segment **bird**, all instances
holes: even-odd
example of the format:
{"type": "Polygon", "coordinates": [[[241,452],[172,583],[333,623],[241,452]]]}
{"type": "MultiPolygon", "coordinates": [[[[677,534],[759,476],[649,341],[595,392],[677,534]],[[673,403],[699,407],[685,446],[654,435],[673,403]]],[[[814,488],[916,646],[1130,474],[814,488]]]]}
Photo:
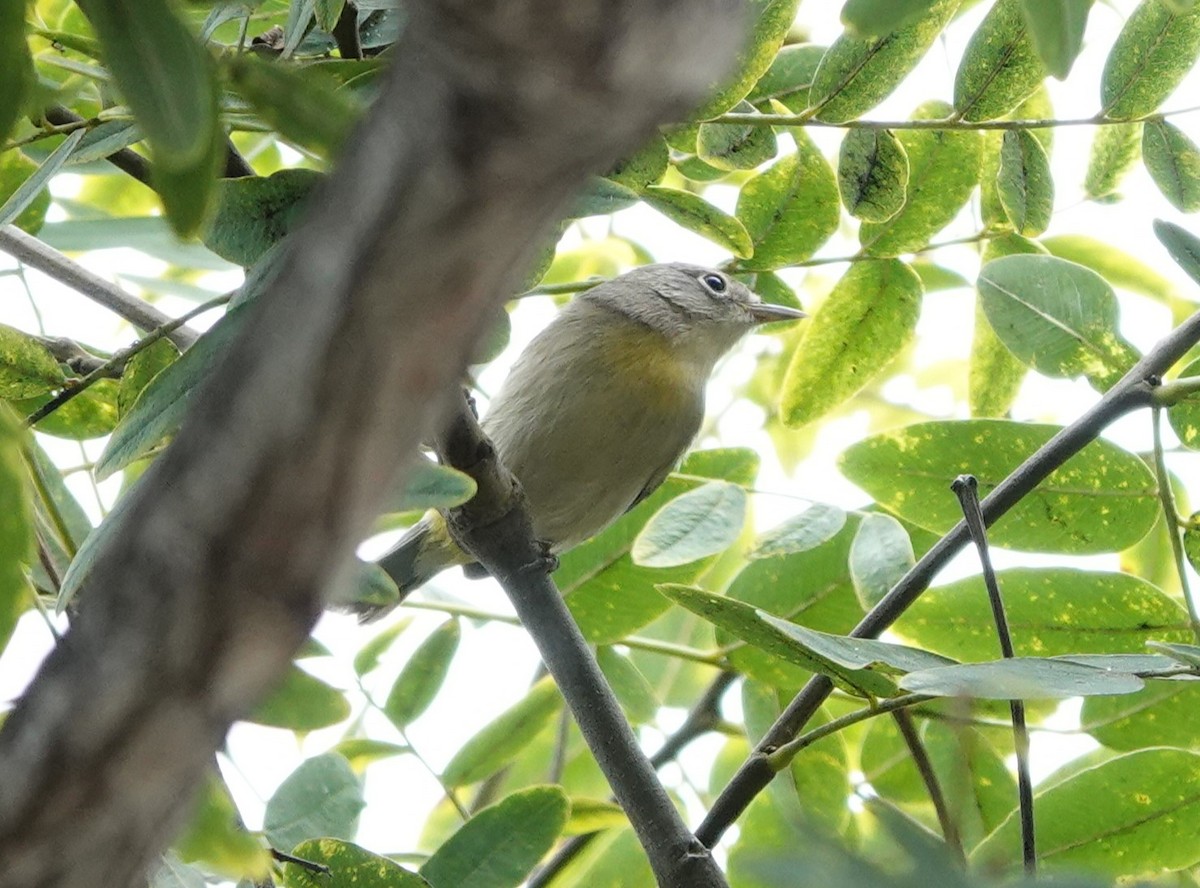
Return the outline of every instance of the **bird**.
{"type": "MultiPolygon", "coordinates": [[[[562,553],[595,535],[654,491],[675,467],[698,432],[704,415],[706,385],[718,361],[749,331],[765,323],[806,318],[801,310],[766,302],[730,274],[714,268],[675,262],[642,266],[576,295],[520,354],[480,423],[501,461],[522,484],[536,537],[551,554],[562,553]]],[[[394,579],[403,598],[446,568],[470,565],[473,559],[452,540],[443,515],[431,510],[376,562],[394,579]]],[[[374,619],[400,602],[393,601],[382,607],[367,604],[358,609],[360,619],[374,619]]]]}

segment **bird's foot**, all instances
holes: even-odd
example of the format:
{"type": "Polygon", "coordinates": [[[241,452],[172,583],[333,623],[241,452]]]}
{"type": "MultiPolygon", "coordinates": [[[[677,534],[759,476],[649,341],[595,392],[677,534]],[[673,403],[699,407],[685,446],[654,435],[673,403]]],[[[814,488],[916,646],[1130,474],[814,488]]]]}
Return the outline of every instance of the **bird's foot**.
{"type": "Polygon", "coordinates": [[[549,574],[555,573],[559,566],[559,559],[551,550],[551,544],[544,540],[536,540],[535,545],[539,551],[537,556],[521,568],[526,571],[534,571],[549,574]]]}

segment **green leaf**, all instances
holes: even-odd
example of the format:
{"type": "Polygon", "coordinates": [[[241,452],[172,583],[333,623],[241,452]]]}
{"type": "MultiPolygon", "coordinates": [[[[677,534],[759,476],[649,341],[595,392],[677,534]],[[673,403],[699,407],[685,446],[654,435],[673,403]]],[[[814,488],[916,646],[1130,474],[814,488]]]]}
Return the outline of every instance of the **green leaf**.
{"type": "Polygon", "coordinates": [[[910,673],[899,679],[900,686],[911,692],[936,696],[1007,700],[1012,699],[1061,699],[1080,696],[1128,694],[1141,690],[1145,683],[1135,675],[1108,671],[1070,662],[1035,657],[998,660],[988,662],[950,665],[910,673]]]}
{"type": "Polygon", "coordinates": [[[753,105],[761,105],[773,99],[782,103],[792,111],[798,112],[808,107],[809,89],[821,59],[826,51],[825,47],[812,44],[798,44],[783,45],[769,67],[745,99],[753,105]]]}
{"type": "Polygon", "coordinates": [[[97,478],[102,479],[123,468],[146,454],[178,429],[183,417],[191,391],[204,379],[240,330],[243,321],[247,314],[243,307],[231,310],[224,316],[175,362],[154,377],[116,427],[94,469],[97,478]]]}
{"type": "Polygon", "coordinates": [[[378,665],[381,657],[398,637],[412,624],[412,618],[406,616],[379,633],[362,646],[356,654],[353,661],[353,668],[356,675],[361,677],[374,670],[378,665]]]}
{"type": "Polygon", "coordinates": [[[860,695],[889,696],[895,693],[895,687],[889,679],[870,670],[847,667],[795,641],[792,636],[767,619],[770,615],[746,603],[692,586],[667,583],[654,587],[664,596],[710,623],[763,652],[805,669],[827,675],[841,686],[860,695]]]}
{"type": "MultiPolygon", "coordinates": [[[[1004,417],[1015,400],[1029,368],[1017,359],[996,334],[983,309],[981,300],[976,299],[975,308],[975,325],[971,352],[968,385],[968,399],[973,417],[1004,417]]],[[[1044,249],[1036,242],[1016,234],[1006,234],[989,240],[984,248],[982,259],[984,264],[1002,256],[1024,253],[1043,253],[1044,249]]]]}
{"type": "Polygon", "coordinates": [[[1022,11],[1035,49],[1048,73],[1061,80],[1065,79],[1081,49],[1088,16],[1093,0],[1021,0],[1022,11]]]}
{"type": "Polygon", "coordinates": [[[343,693],[292,664],[273,694],[246,720],[254,723],[301,732],[305,732],[334,725],[346,720],[351,714],[350,704],[343,693]]]}
{"type": "Polygon", "coordinates": [[[38,233],[39,238],[49,245],[63,252],[77,252],[115,247],[134,249],[169,263],[188,268],[228,271],[231,266],[200,245],[180,241],[161,217],[110,217],[106,216],[95,219],[76,219],[45,224],[38,233]]]}
{"type": "Polygon", "coordinates": [[[386,499],[381,511],[385,513],[395,513],[436,508],[452,508],[470,500],[476,492],[476,483],[471,477],[458,470],[432,462],[422,457],[415,460],[406,474],[404,487],[386,499]]]}
{"type": "Polygon", "coordinates": [[[1047,156],[1036,137],[1028,131],[1011,131],[1004,132],[997,183],[999,199],[1009,220],[1018,233],[1025,236],[1034,236],[1043,232],[1050,224],[1054,200],[1054,184],[1047,156]]]}
{"type": "Polygon", "coordinates": [[[219,184],[217,210],[211,226],[204,237],[205,246],[229,262],[246,267],[253,265],[273,246],[284,238],[297,225],[309,198],[325,177],[316,171],[305,169],[285,169],[266,177],[247,177],[222,180],[219,184]]]}
{"type": "Polygon", "coordinates": [[[0,324],[0,399],[19,399],[28,398],[56,390],[66,382],[66,377],[58,362],[48,348],[34,337],[14,328],[0,324]]]}
{"type": "MultiPolygon", "coordinates": [[[[113,431],[118,419],[116,400],[118,389],[117,381],[110,379],[104,379],[97,382],[34,425],[37,432],[74,440],[87,440],[105,435],[113,431]]],[[[18,412],[26,415],[31,414],[49,401],[52,396],[45,394],[29,399],[22,399],[11,402],[18,412]]]]}
{"type": "Polygon", "coordinates": [[[1044,78],[1045,71],[1026,26],[1021,0],[998,0],[969,41],[956,74],[954,88],[954,108],[962,119],[971,122],[990,120],[1001,117],[1014,109],[1037,88],[1044,78]]]}
{"type": "Polygon", "coordinates": [[[590,216],[607,215],[635,205],[639,199],[639,192],[616,181],[600,177],[591,177],[583,190],[577,196],[567,215],[571,218],[582,218],[590,216]]]}
{"type": "Polygon", "coordinates": [[[35,215],[33,219],[25,218],[25,224],[35,228],[41,227],[37,217],[44,219],[48,198],[41,197],[50,180],[63,166],[84,135],[84,130],[77,130],[68,136],[18,188],[10,194],[0,207],[0,225],[7,225],[19,219],[26,210],[32,208],[35,215]]]}
{"type": "Polygon", "coordinates": [[[854,262],[807,324],[801,344],[794,350],[781,390],[781,414],[786,425],[799,426],[821,417],[862,389],[896,357],[913,336],[919,312],[922,292],[918,275],[897,259],[854,262]]]}
{"type": "Polygon", "coordinates": [[[1147,683],[1147,688],[1135,695],[1117,698],[1094,698],[1085,700],[1080,716],[1081,728],[1107,748],[1123,751],[1138,750],[1153,746],[1193,747],[1200,728],[1200,686],[1194,681],[1160,681],[1147,683]]]}
{"type": "Polygon", "coordinates": [[[306,77],[282,61],[270,62],[247,55],[236,55],[227,61],[226,71],[232,87],[252,105],[256,113],[286,139],[327,159],[335,156],[349,135],[361,112],[360,108],[346,92],[336,90],[331,83],[317,77],[306,77]]]}
{"type": "Polygon", "coordinates": [[[794,129],[797,152],[786,156],[744,184],[739,195],[736,212],[750,239],[752,258],[739,264],[744,268],[768,270],[802,261],[810,257],[837,230],[839,211],[835,177],[829,165],[809,136],[800,129],[794,129]]]}
{"type": "MultiPolygon", "coordinates": [[[[874,436],[853,445],[843,453],[839,464],[844,475],[872,495],[881,506],[909,521],[940,534],[952,528],[962,518],[958,502],[949,489],[954,477],[968,471],[977,477],[982,498],[1060,430],[1055,426],[992,420],[923,422],[874,436]]],[[[1102,439],[1091,442],[994,523],[989,534],[994,545],[1024,550],[1078,554],[1118,551],[1133,545],[1151,529],[1157,517],[1157,487],[1152,473],[1139,458],[1102,439]]]]}
{"type": "Polygon", "coordinates": [[[1146,122],[1143,127],[1142,142],[1142,155],[1145,166],[1161,192],[1176,209],[1185,212],[1193,212],[1200,208],[1200,149],[1179,128],[1164,120],[1159,119],[1146,122]]]}
{"type": "MultiPolygon", "coordinates": [[[[0,201],[6,205],[18,190],[26,186],[39,173],[39,166],[18,149],[0,152],[0,201]]],[[[12,223],[27,233],[36,234],[43,228],[46,214],[50,205],[50,195],[48,189],[44,188],[33,190],[33,196],[22,211],[17,213],[12,223]]]]}
{"type": "Polygon", "coordinates": [[[6,141],[13,127],[20,117],[36,81],[36,76],[26,37],[25,0],[7,0],[0,3],[0,82],[6,86],[0,93],[0,145],[6,141]]]}
{"type": "Polygon", "coordinates": [[[368,765],[380,760],[405,754],[411,751],[408,746],[360,737],[344,739],[334,746],[331,751],[343,756],[347,759],[356,772],[360,772],[368,765]]]}
{"type": "Polygon", "coordinates": [[[1045,238],[1040,241],[1041,245],[1053,255],[1090,268],[1100,274],[1113,285],[1159,299],[1168,299],[1174,296],[1175,288],[1172,282],[1149,265],[1114,245],[1083,234],[1067,234],[1045,238]]]}
{"type": "MultiPolygon", "coordinates": [[[[728,587],[727,597],[817,630],[846,636],[862,618],[863,611],[854,590],[849,570],[849,553],[860,519],[849,515],[845,526],[830,540],[808,551],[751,561],[738,573],[728,587]]],[[[783,688],[796,688],[812,676],[806,671],[748,646],[735,647],[730,650],[729,660],[735,668],[759,681],[783,688]]],[[[724,631],[718,631],[717,645],[726,646],[734,639],[724,631]]]]}
{"type": "Polygon", "coordinates": [[[597,661],[607,681],[632,723],[648,723],[654,720],[660,706],[648,681],[628,657],[618,652],[612,646],[601,646],[596,650],[597,661]]]}
{"type": "MultiPolygon", "coordinates": [[[[1050,871],[1085,870],[1125,877],[1183,869],[1200,861],[1200,839],[1193,826],[1200,813],[1200,755],[1177,749],[1147,749],[1108,760],[1039,792],[1033,801],[1038,815],[1037,848],[1039,865],[1050,871]]],[[[972,864],[995,869],[1002,865],[1015,869],[1019,864],[1020,830],[1015,810],[1004,823],[971,853],[972,864]]]]}
{"type": "Polygon", "coordinates": [[[32,604],[31,591],[25,575],[24,565],[30,564],[34,532],[27,477],[21,451],[27,436],[22,433],[8,408],[0,405],[0,501],[6,505],[0,512],[0,651],[4,647],[14,628],[18,617],[32,604]]]}
{"type": "Polygon", "coordinates": [[[1144,0],[1129,17],[1109,52],[1102,75],[1101,86],[1102,113],[1111,119],[1124,120],[1149,115],[1175,88],[1192,67],[1200,53],[1200,10],[1196,9],[1178,15],[1156,0],[1144,0]]]}
{"type": "Polygon", "coordinates": [[[868,222],[881,222],[896,214],[904,204],[909,174],[908,157],[902,144],[891,131],[872,128],[849,129],[841,142],[838,167],[838,185],[842,201],[851,215],[868,222]]]}
{"type": "Polygon", "coordinates": [[[182,860],[189,863],[201,861],[209,868],[231,878],[251,877],[262,878],[269,871],[270,859],[267,849],[242,824],[238,811],[222,778],[215,770],[208,774],[184,832],[174,843],[174,849],[182,860]]]}
{"type": "Polygon", "coordinates": [[[779,618],[760,610],[758,614],[760,618],[783,633],[812,655],[850,669],[887,668],[882,671],[900,674],[943,667],[954,664],[952,660],[920,649],[871,639],[836,635],[820,632],[779,618]]]}
{"type": "Polygon", "coordinates": [[[1050,256],[1025,254],[1006,256],[988,263],[980,273],[978,285],[983,308],[993,329],[1012,353],[1026,364],[1049,376],[1071,378],[1082,375],[1101,391],[1110,387],[1137,362],[1138,354],[1118,333],[1118,307],[1114,291],[1104,279],[1088,268],[1050,256]]]}
{"type": "Polygon", "coordinates": [[[1136,162],[1140,152],[1142,123],[1134,123],[1109,125],[1097,127],[1094,135],[1084,182],[1085,195],[1093,200],[1115,199],[1117,187],[1136,162]]]}
{"type": "Polygon", "coordinates": [[[652,516],[633,543],[631,555],[635,564],[646,567],[676,567],[721,552],[736,540],[741,531],[746,511],[746,495],[741,487],[727,482],[713,481],[671,500],[652,516]]]}
{"type": "Polygon", "coordinates": [[[734,66],[734,72],[692,116],[692,120],[707,120],[727,111],[744,98],[754,85],[770,67],[795,19],[800,0],[754,0],[748,7],[755,15],[754,23],[734,66]]]}
{"type": "MultiPolygon", "coordinates": [[[[1130,574],[1080,571],[1066,568],[1015,568],[998,572],[998,581],[1005,604],[1016,654],[1024,657],[1124,652],[1143,653],[1146,640],[1188,641],[1184,608],[1159,589],[1130,574]]],[[[979,576],[928,589],[894,625],[897,636],[915,645],[962,661],[995,657],[999,650],[986,589],[979,576]]]]}
{"type": "Polygon", "coordinates": [[[838,37],[823,57],[810,90],[810,106],[821,120],[838,124],[859,117],[889,95],[918,63],[959,5],[959,0],[935,0],[920,17],[899,30],[877,38],[863,38],[847,32],[838,37]]]}
{"type": "Polygon", "coordinates": [[[1200,283],[1200,240],[1183,228],[1173,223],[1163,220],[1155,220],[1153,224],[1155,235],[1167,250],[1173,260],[1195,281],[1200,283]]]}
{"type": "Polygon", "coordinates": [[[323,31],[332,32],[341,14],[346,0],[316,0],[314,9],[317,26],[323,31]]]}
{"type": "Polygon", "coordinates": [[[322,837],[351,839],[356,829],[359,815],[365,805],[360,783],[344,757],[332,753],[327,753],[306,760],[286,778],[267,802],[262,829],[272,848],[291,850],[304,840],[322,837]]]}
{"type": "Polygon", "coordinates": [[[926,14],[930,7],[934,5],[935,0],[846,0],[841,12],[841,20],[848,30],[861,37],[884,37],[910,24],[926,14]]]}
{"type": "MultiPolygon", "coordinates": [[[[948,224],[965,204],[979,180],[982,154],[982,138],[979,132],[936,130],[905,130],[897,136],[908,157],[909,175],[903,207],[887,220],[880,222],[864,222],[859,231],[859,240],[866,255],[882,257],[895,256],[916,251],[927,245],[931,237],[948,224]]],[[[944,103],[930,102],[917,109],[913,119],[927,119],[947,116],[951,111],[944,103]]]]}
{"type": "MultiPolygon", "coordinates": [[[[1184,446],[1194,450],[1200,449],[1200,401],[1188,399],[1169,406],[1167,410],[1168,419],[1172,428],[1184,446]]],[[[1200,374],[1200,359],[1189,363],[1179,374],[1181,378],[1193,377],[1200,374]]],[[[1185,550],[1189,541],[1193,542],[1192,550],[1200,554],[1195,548],[1197,532],[1190,524],[1185,528],[1185,550]]],[[[1192,560],[1192,553],[1188,552],[1189,560],[1192,560]]]]}
{"type": "Polygon", "coordinates": [[[572,796],[570,800],[570,817],[563,831],[564,835],[572,836],[622,828],[628,826],[628,820],[623,810],[615,802],[572,796]]]}
{"type": "Polygon", "coordinates": [[[670,605],[661,597],[652,593],[653,585],[661,581],[693,583],[711,566],[713,558],[674,568],[648,568],[635,565],[629,553],[635,540],[649,517],[670,500],[704,483],[700,479],[718,479],[744,486],[752,483],[758,471],[758,455],[752,450],[737,447],[693,452],[684,461],[677,475],[672,475],[650,496],[595,537],[563,554],[555,578],[576,621],[589,642],[600,644],[617,642],[663,614],[670,605]]]}
{"type": "Polygon", "coordinates": [[[119,415],[124,416],[129,412],[139,395],[157,374],[178,359],[180,352],[169,339],[163,338],[137,353],[125,364],[118,387],[117,404],[119,415]]]}
{"type": "Polygon", "coordinates": [[[648,186],[641,197],[647,204],[678,224],[730,250],[736,257],[749,258],[753,253],[753,244],[749,234],[740,220],[728,215],[692,193],[662,186],[648,186]]]}
{"type": "Polygon", "coordinates": [[[355,566],[355,573],[350,577],[345,586],[335,589],[326,602],[329,606],[361,612],[366,609],[375,608],[390,608],[399,603],[401,598],[397,583],[385,570],[376,563],[359,561],[355,566]]]}
{"type": "Polygon", "coordinates": [[[287,888],[430,888],[426,880],[386,858],[375,854],[357,845],[333,838],[317,838],[304,841],[295,847],[293,853],[297,858],[329,867],[330,875],[319,874],[294,863],[285,863],[283,867],[283,885],[287,888]]]}
{"type": "Polygon", "coordinates": [[[465,786],[479,781],[493,774],[519,754],[556,715],[560,710],[562,699],[557,687],[550,678],[546,677],[536,683],[526,696],[498,716],[473,736],[453,757],[444,770],[442,777],[444,783],[450,787],[465,786]]]}
{"type": "MultiPolygon", "coordinates": [[[[749,124],[737,124],[701,123],[697,140],[697,155],[707,164],[721,170],[750,170],[773,158],[777,150],[777,143],[772,127],[749,124]]],[[[740,113],[754,112],[754,107],[748,102],[742,101],[731,110],[740,113]]]]}
{"type": "Polygon", "coordinates": [[[750,559],[768,558],[808,551],[833,538],[846,524],[846,513],[838,507],[820,503],[816,503],[798,515],[788,519],[759,536],[749,554],[750,559]]]}
{"type": "Polygon", "coordinates": [[[864,610],[874,607],[915,563],[915,559],[911,539],[901,524],[890,516],[883,514],[868,514],[861,521],[850,550],[849,565],[855,591],[864,610]]]}
{"type": "Polygon", "coordinates": [[[568,799],[559,786],[534,786],[512,794],[475,815],[434,853],[421,868],[421,875],[435,888],[514,888],[521,884],[562,833],[569,813],[568,799]]]}
{"type": "Polygon", "coordinates": [[[400,673],[392,687],[383,708],[384,714],[398,727],[403,730],[420,716],[434,700],[448,672],[461,637],[461,627],[458,619],[450,619],[435,630],[415,651],[400,673]]]}
{"type": "Polygon", "coordinates": [[[79,2],[102,44],[105,62],[150,144],[157,184],[172,225],[183,235],[194,233],[203,221],[212,190],[215,164],[224,138],[218,117],[218,91],[210,56],[167,0],[145,0],[136,4],[91,0],[79,2]]]}
{"type": "Polygon", "coordinates": [[[662,136],[656,135],[649,142],[636,152],[623,160],[607,173],[606,177],[625,187],[637,192],[648,186],[660,182],[667,169],[669,162],[669,150],[662,136]]]}

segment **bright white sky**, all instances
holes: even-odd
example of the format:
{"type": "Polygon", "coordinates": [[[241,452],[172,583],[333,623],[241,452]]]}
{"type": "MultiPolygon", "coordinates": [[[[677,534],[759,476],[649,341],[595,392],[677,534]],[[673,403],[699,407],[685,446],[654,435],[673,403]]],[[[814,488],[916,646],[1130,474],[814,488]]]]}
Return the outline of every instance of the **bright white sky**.
{"type": "MultiPolygon", "coordinates": [[[[752,372],[755,353],[779,346],[767,337],[753,337],[722,365],[710,388],[709,415],[722,414],[716,436],[698,443],[752,446],[767,456],[758,486],[783,495],[752,497],[755,520],[761,528],[777,522],[815,499],[854,508],[869,500],[836,472],[836,455],[867,432],[865,411],[823,424],[813,456],[790,478],[775,464],[755,406],[740,405],[726,411],[734,386],[752,372]]],[[[459,655],[440,696],[410,731],[410,739],[434,768],[440,768],[469,736],[523,693],[537,664],[532,645],[519,629],[500,625],[468,628],[459,655]]],[[[1070,127],[1057,130],[1052,161],[1059,191],[1051,234],[1086,233],[1117,245],[1159,269],[1190,299],[1197,292],[1153,237],[1149,221],[1163,216],[1200,232],[1198,221],[1181,216],[1164,200],[1140,166],[1124,181],[1124,202],[1107,206],[1081,202],[1081,186],[1092,128],[1070,127]]],[[[262,803],[303,758],[320,752],[339,740],[343,727],[315,732],[301,741],[286,732],[241,724],[230,733],[226,773],[250,827],[260,826],[262,803]]],[[[438,786],[411,756],[372,765],[359,842],[381,852],[413,849],[426,813],[441,797],[438,786]]],[[[988,4],[980,4],[955,24],[900,89],[869,116],[876,120],[904,119],[918,103],[931,98],[950,99],[955,65],[988,4]]],[[[110,349],[131,342],[134,334],[105,311],[33,272],[28,278],[48,332],[110,349]]],[[[1105,56],[1132,2],[1120,0],[1114,9],[1098,3],[1092,12],[1085,49],[1067,84],[1049,81],[1057,117],[1089,117],[1098,107],[1099,77],[1105,56]]],[[[920,368],[968,356],[973,318],[972,292],[960,290],[926,296],[915,360],[920,368]]],[[[657,259],[717,263],[729,258],[717,246],[682,230],[645,206],[617,213],[612,230],[644,245],[657,259]]],[[[1088,385],[1030,376],[1013,411],[1016,419],[1069,422],[1096,398],[1088,385]]],[[[312,672],[340,687],[352,687],[351,655],[382,626],[361,627],[339,614],[323,618],[316,636],[338,656],[304,663],[312,672]]],[[[18,695],[52,641],[39,616],[28,614],[0,661],[0,701],[18,695]]],[[[483,389],[493,391],[519,349],[553,316],[550,299],[526,299],[513,310],[513,345],[482,377],[483,389]]],[[[1167,309],[1142,298],[1121,293],[1123,334],[1142,350],[1156,342],[1171,327],[1167,309]]],[[[965,416],[948,385],[919,385],[904,375],[889,382],[887,395],[937,415],[965,416]]],[[[441,617],[418,613],[414,625],[400,638],[367,685],[381,701],[401,664],[441,617]]],[[[0,321],[34,332],[38,329],[24,290],[15,276],[0,276],[0,321]]],[[[437,590],[487,610],[509,612],[502,594],[491,581],[470,583],[454,578],[436,581],[437,590]]],[[[154,275],[161,265],[132,250],[87,255],[86,265],[114,280],[118,272],[154,275]]],[[[806,273],[784,272],[808,306],[825,293],[845,268],[831,264],[806,273]]],[[[830,2],[802,4],[799,21],[818,43],[830,43],[839,32],[830,2]]],[[[1035,775],[1045,773],[1089,744],[1042,736],[1035,738],[1035,775]]],[[[1139,414],[1115,424],[1108,436],[1127,448],[1150,449],[1149,417],[1139,414]]],[[[118,492],[117,480],[94,488],[81,473],[70,480],[84,507],[96,517],[118,492]]],[[[707,767],[720,741],[712,737],[689,750],[683,764],[698,785],[707,783],[707,767]]],[[[968,247],[937,251],[936,260],[973,280],[978,262],[968,247]]],[[[42,442],[63,467],[84,462],[78,445],[42,436],[42,442]]],[[[818,256],[847,256],[858,246],[849,222],[818,256]]],[[[583,236],[604,237],[609,221],[595,218],[569,231],[565,244],[574,246],[583,236]]],[[[1190,485],[1200,479],[1200,460],[1191,454],[1172,458],[1171,465],[1190,485]]],[[[1181,108],[1196,103],[1198,79],[1193,75],[1162,108],[1181,108]]],[[[817,128],[810,131],[828,158],[835,159],[841,131],[817,128]]],[[[995,552],[997,564],[1063,563],[1064,559],[995,552]]],[[[936,240],[973,233],[976,208],[972,207],[936,240]]],[[[706,198],[732,211],[737,191],[725,186],[708,189],[706,198]]],[[[943,574],[943,580],[976,572],[974,560],[963,556],[943,574]]],[[[1194,139],[1200,140],[1200,113],[1172,118],[1194,139]]],[[[385,720],[368,715],[371,736],[399,741],[385,720]]],[[[241,277],[233,272],[210,277],[214,294],[236,286],[241,277]]],[[[79,186],[76,178],[64,174],[53,183],[56,195],[69,196],[79,186]]],[[[193,305],[169,296],[159,305],[177,314],[193,305]]],[[[1115,556],[1076,560],[1113,569],[1115,556]]],[[[85,453],[94,459],[103,442],[91,442],[85,453]]],[[[646,748],[653,750],[660,738],[646,731],[646,748]]],[[[1067,706],[1061,716],[1068,725],[1074,708],[1067,706]]],[[[678,770],[671,768],[665,778],[678,783],[678,770]]],[[[13,265],[0,255],[0,272],[13,265]]]]}

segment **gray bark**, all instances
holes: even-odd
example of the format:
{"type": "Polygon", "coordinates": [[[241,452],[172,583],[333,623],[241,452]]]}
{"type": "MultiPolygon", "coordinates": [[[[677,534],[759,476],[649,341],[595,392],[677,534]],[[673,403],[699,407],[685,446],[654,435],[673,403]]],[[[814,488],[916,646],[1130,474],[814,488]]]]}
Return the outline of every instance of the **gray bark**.
{"type": "Polygon", "coordinates": [[[742,5],[734,0],[444,0],[415,4],[380,100],[357,132],[306,225],[294,237],[283,270],[257,306],[246,331],[194,401],[177,439],[145,478],[120,532],[97,562],[81,598],[81,612],[0,732],[0,886],[122,886],[138,880],[179,826],[191,795],[232,721],[248,713],[278,679],[319,613],[324,594],[345,570],[355,543],[422,438],[431,435],[488,317],[518,282],[524,263],[585,177],[638,146],[654,127],[699,101],[725,68],[743,34],[742,5]]]}

